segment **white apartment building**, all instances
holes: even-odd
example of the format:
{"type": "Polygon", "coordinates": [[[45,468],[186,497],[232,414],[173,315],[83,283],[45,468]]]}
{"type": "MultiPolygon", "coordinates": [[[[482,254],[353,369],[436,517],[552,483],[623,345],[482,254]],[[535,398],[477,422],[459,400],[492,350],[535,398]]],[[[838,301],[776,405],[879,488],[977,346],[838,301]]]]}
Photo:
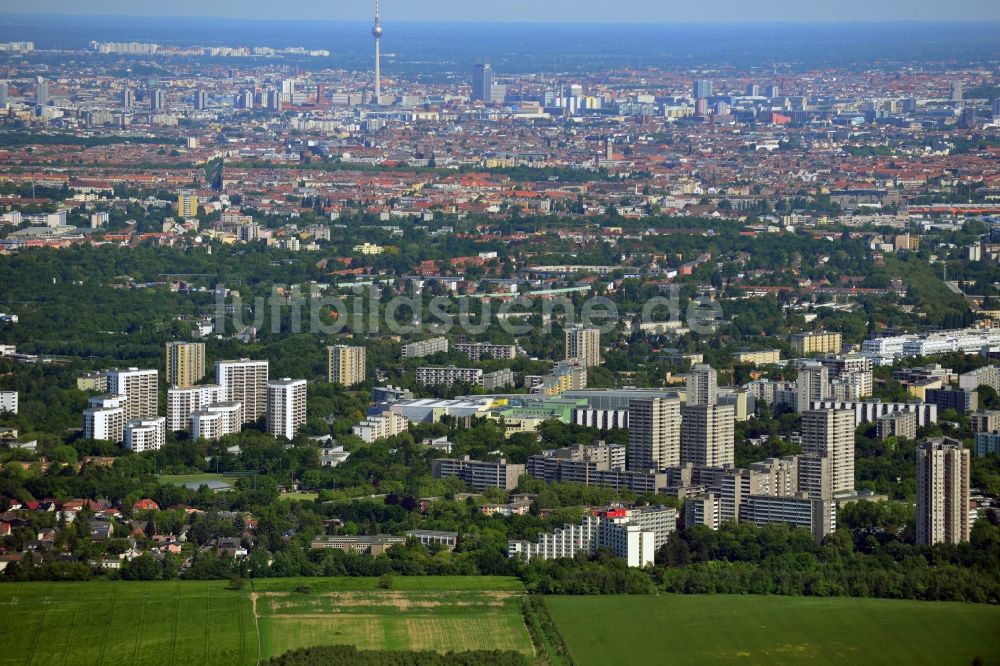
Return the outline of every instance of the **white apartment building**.
{"type": "Polygon", "coordinates": [[[453,350],[466,354],[473,361],[478,361],[487,358],[506,360],[510,360],[516,358],[516,346],[486,343],[459,343],[453,345],[453,350]]]}
{"type": "Polygon", "coordinates": [[[602,430],[621,429],[629,429],[629,411],[625,409],[576,408],[572,411],[571,422],[575,424],[602,430]]]}
{"type": "Polygon", "coordinates": [[[353,434],[367,443],[371,443],[381,439],[397,435],[409,429],[409,422],[404,416],[390,412],[386,412],[381,415],[370,417],[363,421],[352,429],[353,434]]]}
{"type": "Polygon", "coordinates": [[[483,382],[483,370],[478,368],[460,368],[453,366],[447,367],[421,367],[416,370],[416,382],[425,385],[451,385],[458,382],[479,385],[483,382]]]}
{"type": "Polygon", "coordinates": [[[796,410],[801,413],[807,410],[812,401],[824,400],[830,397],[829,368],[818,362],[808,362],[798,368],[798,376],[796,380],[796,410]]]}
{"type": "Polygon", "coordinates": [[[579,524],[565,526],[550,533],[542,533],[536,542],[514,540],[508,541],[508,556],[526,560],[574,557],[578,553],[594,554],[599,548],[606,548],[618,557],[625,559],[629,567],[643,567],[653,563],[657,544],[665,543],[670,533],[676,529],[677,514],[673,508],[658,507],[644,510],[608,509],[583,517],[579,524]]]}
{"type": "Polygon", "coordinates": [[[126,420],[157,417],[158,411],[158,394],[159,384],[158,371],[154,369],[142,370],[133,367],[126,369],[111,369],[106,372],[108,380],[108,393],[125,397],[124,405],[126,420]]]}
{"type": "Polygon", "coordinates": [[[240,432],[244,421],[242,406],[240,402],[227,402],[213,404],[199,411],[192,413],[189,417],[189,430],[191,439],[196,441],[200,439],[215,441],[226,435],[240,432]]]}
{"type": "Polygon", "coordinates": [[[717,371],[707,364],[698,364],[691,368],[686,383],[686,406],[708,406],[716,404],[718,391],[717,378],[717,371]]]}
{"type": "Polygon", "coordinates": [[[419,358],[429,356],[436,353],[443,352],[448,352],[449,346],[448,339],[444,337],[437,337],[408,344],[402,346],[401,351],[402,358],[419,358]]]}
{"type": "Polygon", "coordinates": [[[880,417],[897,412],[910,411],[916,414],[918,426],[922,427],[932,423],[936,423],[938,418],[938,408],[936,404],[916,402],[896,403],[890,403],[878,401],[849,401],[824,400],[811,402],[810,409],[817,410],[830,410],[830,409],[851,411],[854,415],[855,428],[865,422],[876,422],[880,417]]]}
{"type": "Polygon", "coordinates": [[[126,420],[125,411],[125,396],[106,395],[89,398],[89,408],[84,410],[84,438],[117,442],[123,441],[126,420]]]}
{"type": "Polygon", "coordinates": [[[167,427],[170,432],[189,430],[189,418],[192,413],[199,411],[210,405],[224,400],[224,393],[222,387],[216,383],[212,385],[201,385],[182,388],[168,388],[167,393],[167,427]]]}
{"type": "Polygon", "coordinates": [[[306,421],[307,383],[305,379],[293,380],[289,378],[267,382],[267,431],[275,437],[282,437],[292,440],[298,430],[306,421]]]}
{"type": "Polygon", "coordinates": [[[911,334],[865,340],[862,344],[862,353],[879,363],[884,364],[894,358],[913,356],[922,356],[954,352],[969,354],[978,354],[985,348],[994,348],[1000,345],[1000,328],[968,328],[921,334],[911,334]]]}
{"type": "Polygon", "coordinates": [[[223,400],[227,402],[239,402],[242,406],[243,423],[253,423],[265,415],[267,406],[267,387],[269,368],[268,361],[241,359],[229,361],[220,361],[216,363],[216,383],[222,387],[223,400]]]}
{"type": "Polygon", "coordinates": [[[17,391],[0,391],[0,413],[6,412],[12,414],[18,414],[19,408],[19,397],[17,391]]]}
{"type": "Polygon", "coordinates": [[[1000,392],[1000,367],[994,366],[985,366],[960,375],[959,380],[959,388],[968,391],[974,391],[980,386],[984,385],[989,386],[995,390],[1000,392]]]}
{"type": "Polygon", "coordinates": [[[124,429],[124,447],[136,453],[159,450],[165,445],[166,435],[166,421],[165,416],[145,419],[135,419],[127,422],[124,429]]]}

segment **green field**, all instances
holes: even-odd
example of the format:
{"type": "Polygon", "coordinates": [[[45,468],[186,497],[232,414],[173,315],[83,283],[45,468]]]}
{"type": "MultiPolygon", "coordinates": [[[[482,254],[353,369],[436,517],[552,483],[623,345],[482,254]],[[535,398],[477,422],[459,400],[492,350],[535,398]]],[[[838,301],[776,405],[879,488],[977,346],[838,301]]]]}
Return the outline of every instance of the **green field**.
{"type": "Polygon", "coordinates": [[[621,663],[623,654],[635,666],[647,664],[923,664],[967,666],[979,655],[985,664],[1000,664],[1000,607],[954,603],[838,598],[664,595],[660,596],[552,597],[545,599],[577,665],[582,666],[621,663]]]}
{"type": "MultiPolygon", "coordinates": [[[[21,583],[0,585],[0,623],[4,638],[0,666],[181,665],[195,664],[248,666],[298,647],[349,644],[365,649],[461,651],[479,649],[515,650],[531,656],[534,652],[519,606],[525,587],[514,577],[394,577],[387,591],[373,578],[257,579],[240,591],[230,590],[228,581],[154,582],[21,583]]],[[[578,666],[615,663],[650,664],[925,664],[967,666],[979,655],[985,664],[1000,664],[1000,606],[840,598],[663,595],[658,596],[548,597],[544,598],[578,666]]]]}
{"type": "Polygon", "coordinates": [[[299,647],[345,644],[371,649],[421,649],[436,650],[507,649],[534,653],[520,612],[519,597],[525,593],[521,582],[512,578],[466,577],[394,578],[391,591],[379,589],[375,578],[278,579],[260,580],[240,591],[229,590],[229,581],[40,583],[0,584],[0,624],[5,644],[0,653],[0,666],[181,665],[241,666],[257,664],[259,654],[266,659],[299,647]],[[311,586],[308,595],[294,590],[301,585],[311,586]]]}
{"type": "Polygon", "coordinates": [[[290,493],[285,493],[278,496],[279,501],[314,501],[319,498],[319,494],[310,492],[294,492],[290,493]]]}
{"type": "Polygon", "coordinates": [[[294,591],[302,580],[271,580],[255,581],[254,601],[264,654],[269,656],[281,654],[293,648],[335,644],[350,644],[362,649],[461,651],[474,650],[515,650],[531,655],[533,650],[520,609],[520,600],[525,588],[515,579],[468,577],[444,578],[416,578],[394,577],[391,590],[378,589],[376,579],[319,579],[307,581],[311,591],[307,594],[294,591]]]}
{"type": "Polygon", "coordinates": [[[152,666],[195,663],[225,666],[257,664],[258,646],[249,594],[228,590],[226,581],[132,583],[95,581],[83,583],[16,583],[0,585],[0,624],[3,628],[3,648],[0,652],[0,663],[13,666],[132,665],[152,666]]]}

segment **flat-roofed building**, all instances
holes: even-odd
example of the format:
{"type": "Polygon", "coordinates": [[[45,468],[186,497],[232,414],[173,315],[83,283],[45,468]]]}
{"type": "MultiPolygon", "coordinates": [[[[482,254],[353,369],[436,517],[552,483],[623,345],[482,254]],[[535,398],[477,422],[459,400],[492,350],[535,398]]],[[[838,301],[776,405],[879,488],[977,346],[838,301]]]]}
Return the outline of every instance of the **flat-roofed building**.
{"type": "Polygon", "coordinates": [[[879,440],[884,440],[890,437],[895,437],[903,439],[915,439],[917,435],[917,417],[915,413],[907,411],[905,412],[896,412],[879,417],[877,431],[879,440]]]}
{"type": "Polygon", "coordinates": [[[106,372],[100,371],[94,371],[85,373],[77,378],[76,382],[78,390],[85,391],[94,391],[104,393],[108,393],[108,377],[106,372]]]}
{"type": "Polygon", "coordinates": [[[189,430],[189,420],[190,414],[199,411],[212,404],[223,401],[223,388],[217,384],[210,385],[200,385],[183,388],[168,388],[167,393],[167,430],[172,432],[189,430]]]}
{"type": "Polygon", "coordinates": [[[968,391],[963,389],[929,388],[924,391],[924,401],[936,405],[940,411],[952,409],[961,414],[965,414],[976,411],[978,407],[978,393],[974,391],[968,391]]]}
{"type": "Polygon", "coordinates": [[[503,368],[495,371],[482,373],[480,384],[488,394],[497,390],[514,386],[515,378],[513,371],[507,368],[503,368]]]}
{"type": "Polygon", "coordinates": [[[405,533],[406,538],[412,539],[425,546],[440,546],[449,551],[453,551],[457,545],[459,533],[446,531],[422,530],[410,530],[405,533]]]}
{"type": "Polygon", "coordinates": [[[838,332],[831,332],[821,331],[819,332],[806,332],[793,334],[790,339],[792,349],[797,356],[807,356],[811,354],[821,353],[825,354],[830,353],[836,354],[841,352],[842,344],[842,334],[838,332]]]}
{"type": "Polygon", "coordinates": [[[509,345],[485,343],[458,343],[453,345],[454,351],[466,354],[473,361],[478,361],[487,358],[503,360],[513,360],[516,356],[516,345],[509,345]]]}
{"type": "Polygon", "coordinates": [[[600,366],[601,360],[600,330],[596,328],[589,328],[578,326],[567,328],[564,334],[565,351],[564,360],[576,360],[586,367],[600,366]]]}
{"type": "Polygon", "coordinates": [[[681,461],[681,416],[680,401],[675,399],[651,398],[642,398],[631,401],[629,409],[629,426],[628,469],[633,471],[648,470],[660,470],[667,467],[679,465],[681,461]]]}
{"type": "Polygon", "coordinates": [[[969,540],[971,527],[970,520],[969,492],[971,469],[970,453],[959,441],[947,438],[938,438],[923,442],[916,450],[916,483],[917,499],[916,522],[916,542],[920,545],[931,545],[939,543],[956,544],[969,540]]]}
{"type": "Polygon", "coordinates": [[[156,417],[144,419],[135,419],[127,422],[124,429],[124,444],[125,448],[136,453],[159,450],[165,445],[166,435],[166,417],[156,417]]]}
{"type": "Polygon", "coordinates": [[[502,459],[498,461],[485,461],[473,460],[468,456],[456,459],[437,459],[432,462],[432,473],[434,478],[459,478],[472,488],[480,491],[490,487],[512,490],[517,487],[518,481],[526,472],[526,465],[508,463],[502,459]]]}
{"type": "Polygon", "coordinates": [[[990,432],[974,432],[975,444],[975,456],[981,457],[1000,454],[1000,431],[995,430],[990,432]]]}
{"type": "Polygon", "coordinates": [[[213,441],[217,440],[224,436],[240,432],[244,422],[242,406],[240,402],[225,402],[211,405],[203,409],[193,413],[189,417],[189,426],[190,438],[195,441],[202,439],[213,441]]]}
{"type": "Polygon", "coordinates": [[[206,376],[205,357],[205,344],[198,342],[179,342],[175,341],[166,343],[166,375],[165,379],[168,386],[187,387],[194,385],[206,376]]]}
{"type": "Polygon", "coordinates": [[[106,395],[89,398],[89,407],[84,410],[84,438],[91,439],[116,442],[123,442],[126,419],[125,397],[116,395],[106,395]]]}
{"type": "Polygon", "coordinates": [[[803,494],[794,496],[781,496],[751,495],[746,503],[745,512],[746,521],[761,527],[768,524],[783,524],[810,530],[816,542],[821,543],[826,536],[834,532],[837,526],[837,509],[836,502],[830,499],[814,498],[803,494]]]}
{"type": "Polygon", "coordinates": [[[874,400],[860,401],[821,400],[823,401],[811,401],[810,408],[814,410],[844,410],[851,411],[854,416],[855,427],[867,422],[876,422],[878,418],[887,414],[905,411],[911,411],[916,414],[918,427],[924,427],[938,421],[938,410],[937,405],[919,402],[893,403],[874,400]]]}
{"type": "Polygon", "coordinates": [[[974,413],[970,416],[971,426],[973,432],[989,432],[1000,431],[1000,410],[982,410],[974,413]]]}
{"type": "Polygon", "coordinates": [[[415,378],[417,383],[427,385],[444,385],[449,386],[456,383],[463,383],[475,385],[482,385],[483,370],[478,368],[461,368],[453,366],[448,367],[421,367],[417,369],[415,378]]]}
{"type": "Polygon", "coordinates": [[[361,422],[353,428],[352,433],[366,443],[372,443],[379,440],[397,435],[408,430],[410,422],[404,417],[390,411],[375,416],[371,416],[361,422]]]}
{"type": "Polygon", "coordinates": [[[685,525],[689,528],[698,525],[702,525],[714,530],[718,529],[720,525],[720,506],[717,495],[713,493],[708,493],[693,497],[689,497],[684,500],[685,518],[685,525]]]}
{"type": "Polygon", "coordinates": [[[449,343],[447,338],[443,337],[437,337],[408,344],[401,347],[401,354],[402,358],[419,358],[429,356],[436,353],[447,353],[449,349],[449,343]]]}
{"type": "Polygon", "coordinates": [[[805,453],[796,457],[797,469],[797,483],[798,491],[815,498],[833,498],[833,471],[830,457],[824,454],[810,453],[805,453]]]}
{"type": "Polygon", "coordinates": [[[773,349],[769,350],[751,350],[741,351],[734,354],[734,362],[738,364],[748,364],[756,366],[761,366],[776,365],[781,362],[779,350],[773,349]]]}
{"type": "Polygon", "coordinates": [[[525,385],[533,395],[543,395],[551,397],[559,396],[568,391],[587,389],[587,367],[577,360],[556,363],[552,370],[546,375],[529,375],[525,377],[525,385]]]}
{"type": "Polygon", "coordinates": [[[854,492],[854,421],[853,414],[846,410],[808,410],[802,414],[802,453],[813,453],[830,457],[832,476],[831,490],[834,494],[854,492]]]}
{"type": "Polygon", "coordinates": [[[609,550],[616,556],[625,560],[629,567],[642,567],[653,563],[657,543],[665,543],[669,535],[676,527],[676,510],[664,506],[640,511],[616,508],[605,509],[583,517],[579,524],[569,524],[552,532],[540,534],[536,541],[512,540],[508,542],[508,556],[527,561],[538,559],[572,558],[581,553],[591,555],[601,548],[609,550]]]}
{"type": "Polygon", "coordinates": [[[337,345],[328,347],[328,381],[331,383],[351,387],[364,382],[366,378],[366,351],[364,347],[358,346],[337,345]]]}
{"type": "Polygon", "coordinates": [[[349,535],[319,536],[311,542],[311,549],[338,549],[350,553],[367,555],[375,557],[383,554],[394,546],[405,544],[406,538],[401,536],[385,535],[359,536],[349,535]]]}
{"type": "Polygon", "coordinates": [[[712,467],[724,467],[733,465],[735,457],[734,439],[735,427],[735,412],[732,407],[712,404],[685,405],[681,410],[681,463],[691,463],[697,466],[712,467]]]}
{"type": "Polygon", "coordinates": [[[697,364],[691,368],[686,381],[686,406],[694,406],[715,405],[718,397],[717,371],[708,364],[697,364]]]}
{"type": "Polygon", "coordinates": [[[267,413],[267,384],[269,376],[269,363],[265,360],[240,359],[236,360],[216,362],[216,383],[223,388],[223,400],[227,402],[239,402],[242,406],[243,423],[254,423],[267,413]]]}
{"type": "Polygon", "coordinates": [[[618,409],[614,410],[587,408],[574,408],[571,417],[572,423],[601,430],[628,429],[629,423],[629,413],[627,409],[618,409]]]}
{"type": "Polygon", "coordinates": [[[304,378],[295,380],[288,378],[273,380],[267,382],[267,432],[277,438],[294,439],[295,435],[300,427],[305,424],[307,416],[306,410],[307,400],[307,382],[304,378]]]}
{"type": "Polygon", "coordinates": [[[135,367],[126,369],[112,369],[107,371],[108,381],[108,393],[125,397],[124,404],[126,420],[130,420],[138,418],[152,418],[158,416],[158,392],[159,386],[158,371],[154,369],[140,369],[135,367]]]}
{"type": "Polygon", "coordinates": [[[19,410],[19,395],[17,391],[0,391],[0,413],[18,414],[19,410]]]}

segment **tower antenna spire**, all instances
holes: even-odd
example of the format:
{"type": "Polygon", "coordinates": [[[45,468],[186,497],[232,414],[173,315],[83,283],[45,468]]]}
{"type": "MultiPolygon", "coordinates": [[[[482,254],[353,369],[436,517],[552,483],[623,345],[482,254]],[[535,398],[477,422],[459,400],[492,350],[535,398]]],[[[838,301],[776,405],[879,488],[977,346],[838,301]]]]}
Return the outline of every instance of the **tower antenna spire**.
{"type": "Polygon", "coordinates": [[[380,58],[380,42],[383,31],[381,23],[380,0],[375,0],[375,23],[372,30],[372,34],[375,40],[375,81],[374,98],[373,102],[377,105],[381,104],[381,81],[380,58]]]}

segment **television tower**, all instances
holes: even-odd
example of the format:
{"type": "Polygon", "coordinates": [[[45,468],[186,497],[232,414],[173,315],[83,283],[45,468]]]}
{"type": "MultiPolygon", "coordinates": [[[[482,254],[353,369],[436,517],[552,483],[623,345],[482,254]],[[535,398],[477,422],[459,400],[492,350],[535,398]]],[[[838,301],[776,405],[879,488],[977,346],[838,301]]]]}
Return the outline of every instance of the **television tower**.
{"type": "Polygon", "coordinates": [[[372,34],[375,41],[375,75],[374,104],[378,105],[381,104],[381,81],[380,58],[380,43],[383,32],[381,23],[380,6],[380,0],[376,0],[375,7],[375,24],[372,30],[372,34]]]}

